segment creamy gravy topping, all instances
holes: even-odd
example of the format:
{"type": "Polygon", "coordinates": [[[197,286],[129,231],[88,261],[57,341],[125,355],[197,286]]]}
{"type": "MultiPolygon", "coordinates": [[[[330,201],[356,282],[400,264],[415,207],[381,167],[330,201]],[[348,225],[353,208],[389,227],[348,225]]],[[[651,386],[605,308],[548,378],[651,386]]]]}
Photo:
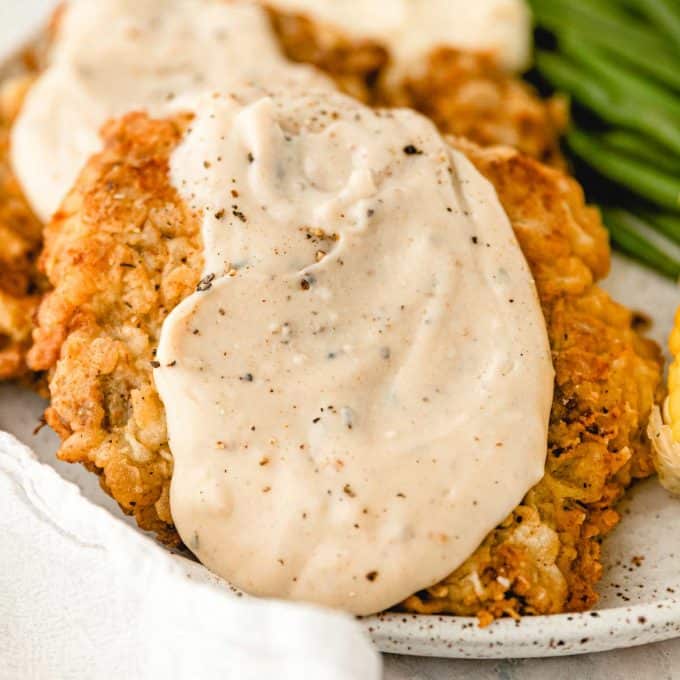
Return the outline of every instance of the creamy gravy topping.
{"type": "Polygon", "coordinates": [[[151,115],[164,116],[181,107],[182,97],[207,90],[227,88],[241,80],[283,83],[298,79],[317,87],[323,87],[327,79],[309,67],[292,65],[282,56],[264,9],[246,2],[227,2],[217,0],[70,0],[52,49],[49,66],[30,91],[12,135],[12,161],[19,180],[38,215],[45,220],[50,217],[74,182],[86,159],[100,148],[99,129],[105,121],[133,110],[147,110],[151,115]]]}
{"type": "Polygon", "coordinates": [[[543,474],[553,375],[545,325],[532,278],[495,191],[463,155],[450,148],[427,119],[407,110],[375,111],[338,94],[240,91],[229,96],[204,98],[195,108],[197,117],[171,162],[173,184],[201,218],[207,265],[199,289],[174,310],[163,325],[154,376],[166,409],[174,466],[171,495],[172,516],[183,539],[205,565],[249,593],[313,601],[363,614],[381,610],[454,571],[543,474]]]}
{"type": "Polygon", "coordinates": [[[371,39],[383,43],[389,50],[398,70],[412,70],[430,53],[437,48],[444,46],[476,52],[493,53],[502,67],[510,71],[521,71],[529,65],[531,48],[531,16],[525,0],[263,0],[266,4],[281,10],[300,13],[338,28],[347,34],[362,39],[371,39]]]}

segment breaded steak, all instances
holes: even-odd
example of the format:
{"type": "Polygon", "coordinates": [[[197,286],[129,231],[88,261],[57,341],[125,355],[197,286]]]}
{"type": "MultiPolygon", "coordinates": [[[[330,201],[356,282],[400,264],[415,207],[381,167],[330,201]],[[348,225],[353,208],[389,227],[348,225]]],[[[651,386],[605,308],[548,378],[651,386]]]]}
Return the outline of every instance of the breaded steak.
{"type": "MultiPolygon", "coordinates": [[[[540,614],[589,608],[598,599],[594,587],[601,574],[600,541],[620,520],[614,506],[633,479],[651,474],[652,467],[645,427],[651,407],[660,396],[661,359],[657,347],[632,330],[630,314],[593,283],[606,274],[610,262],[607,238],[596,210],[585,206],[581,187],[563,174],[507,148],[480,149],[470,142],[450,139],[496,187],[536,280],[550,337],[556,374],[556,387],[550,426],[546,476],[461,567],[440,583],[409,598],[401,607],[414,611],[478,615],[484,622],[501,615],[540,614]]],[[[151,377],[155,350],[164,318],[198,284],[203,264],[199,219],[190,213],[168,181],[169,157],[189,123],[189,117],[158,121],[141,114],[132,114],[104,128],[105,149],[91,160],[47,230],[42,264],[55,290],[42,303],[30,364],[35,370],[49,370],[52,401],[46,418],[63,440],[59,455],[63,460],[82,463],[99,474],[102,485],[143,528],[155,531],[165,543],[178,544],[170,513],[169,488],[173,464],[167,441],[164,411],[151,377]]]]}

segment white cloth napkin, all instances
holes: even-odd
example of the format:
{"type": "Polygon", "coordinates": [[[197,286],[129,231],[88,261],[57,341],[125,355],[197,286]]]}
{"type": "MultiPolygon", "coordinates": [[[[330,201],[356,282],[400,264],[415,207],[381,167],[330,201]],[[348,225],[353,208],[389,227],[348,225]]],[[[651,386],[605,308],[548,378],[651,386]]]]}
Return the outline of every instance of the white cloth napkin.
{"type": "Polygon", "coordinates": [[[180,678],[252,680],[302,680],[378,680],[381,676],[381,660],[357,622],[350,617],[310,606],[238,597],[200,566],[170,554],[147,537],[84,498],[76,486],[62,479],[52,468],[38,462],[32,452],[8,434],[0,432],[0,676],[3,680],[124,678],[134,680],[150,678],[180,678]]]}

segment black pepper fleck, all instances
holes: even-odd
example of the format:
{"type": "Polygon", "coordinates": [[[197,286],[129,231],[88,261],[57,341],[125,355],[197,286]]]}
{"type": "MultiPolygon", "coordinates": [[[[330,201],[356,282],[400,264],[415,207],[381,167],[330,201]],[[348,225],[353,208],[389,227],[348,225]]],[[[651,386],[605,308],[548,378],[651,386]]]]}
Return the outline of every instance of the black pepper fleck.
{"type": "Polygon", "coordinates": [[[247,222],[247,218],[243,212],[235,208],[232,209],[232,214],[244,223],[247,222]]]}
{"type": "Polygon", "coordinates": [[[316,280],[313,275],[308,273],[303,276],[300,282],[300,287],[304,290],[308,290],[311,286],[316,280]]]}
{"type": "Polygon", "coordinates": [[[198,284],[196,288],[197,292],[204,292],[210,289],[215,278],[215,274],[211,273],[204,277],[198,284]]]}

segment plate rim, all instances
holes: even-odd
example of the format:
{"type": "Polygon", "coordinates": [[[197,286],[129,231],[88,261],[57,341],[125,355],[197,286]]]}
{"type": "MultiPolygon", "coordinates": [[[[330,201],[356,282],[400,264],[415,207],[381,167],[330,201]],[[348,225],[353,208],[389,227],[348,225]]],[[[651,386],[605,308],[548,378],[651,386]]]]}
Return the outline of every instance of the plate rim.
{"type": "Polygon", "coordinates": [[[446,615],[428,615],[393,612],[362,618],[360,623],[381,652],[416,656],[475,659],[530,658],[575,655],[637,646],[680,637],[680,598],[665,597],[655,601],[582,612],[522,617],[518,620],[507,618],[499,619],[484,628],[480,627],[477,618],[446,615]]]}

